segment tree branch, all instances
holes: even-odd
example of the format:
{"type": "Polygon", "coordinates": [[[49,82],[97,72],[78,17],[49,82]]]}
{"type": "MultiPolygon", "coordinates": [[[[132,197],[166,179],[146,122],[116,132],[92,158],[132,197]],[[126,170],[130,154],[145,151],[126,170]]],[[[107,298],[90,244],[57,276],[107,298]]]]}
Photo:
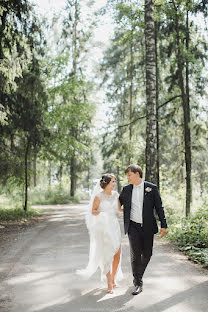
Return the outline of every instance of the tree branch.
{"type": "MultiPolygon", "coordinates": [[[[119,128],[131,125],[132,124],[139,120],[147,117],[153,115],[151,114],[145,114],[147,115],[140,116],[132,121],[128,123],[123,125],[119,125],[118,128],[119,128]]],[[[168,100],[162,104],[158,106],[158,110],[159,109],[164,106],[168,104],[170,102],[179,97],[181,97],[181,95],[177,95],[173,97],[168,100]]]]}
{"type": "Polygon", "coordinates": [[[181,97],[181,95],[177,95],[173,97],[168,100],[162,104],[158,106],[158,109],[164,106],[175,99],[179,97],[181,97]]]}

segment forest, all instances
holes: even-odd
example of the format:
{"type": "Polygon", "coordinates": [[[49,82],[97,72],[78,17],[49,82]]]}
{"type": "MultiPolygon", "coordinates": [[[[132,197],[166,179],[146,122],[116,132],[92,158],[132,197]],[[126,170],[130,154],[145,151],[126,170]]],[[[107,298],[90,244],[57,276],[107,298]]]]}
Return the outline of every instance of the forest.
{"type": "Polygon", "coordinates": [[[169,227],[167,238],[172,240],[195,261],[208,266],[208,164],[207,160],[208,136],[208,23],[208,4],[206,0],[123,0],[106,0],[104,4],[99,6],[92,0],[66,0],[63,8],[49,16],[39,14],[37,2],[25,0],[1,0],[0,5],[0,183],[0,222],[15,219],[28,218],[37,212],[31,207],[35,204],[63,204],[77,202],[88,197],[96,179],[107,171],[116,174],[118,192],[127,182],[124,169],[131,163],[139,164],[144,170],[146,180],[158,185],[163,200],[169,227]],[[112,21],[113,29],[107,40],[102,40],[103,32],[95,36],[96,31],[107,17],[112,21]],[[97,49],[103,53],[101,57],[96,56],[97,49]]]}

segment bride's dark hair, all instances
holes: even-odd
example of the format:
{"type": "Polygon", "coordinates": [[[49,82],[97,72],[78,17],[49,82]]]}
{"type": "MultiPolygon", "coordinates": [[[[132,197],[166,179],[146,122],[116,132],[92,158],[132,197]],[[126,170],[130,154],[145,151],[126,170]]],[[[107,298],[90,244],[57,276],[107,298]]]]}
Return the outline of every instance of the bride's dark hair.
{"type": "Polygon", "coordinates": [[[105,188],[110,182],[112,178],[116,178],[115,179],[117,178],[112,174],[107,173],[103,175],[100,181],[100,185],[102,189],[106,189],[105,188]]]}

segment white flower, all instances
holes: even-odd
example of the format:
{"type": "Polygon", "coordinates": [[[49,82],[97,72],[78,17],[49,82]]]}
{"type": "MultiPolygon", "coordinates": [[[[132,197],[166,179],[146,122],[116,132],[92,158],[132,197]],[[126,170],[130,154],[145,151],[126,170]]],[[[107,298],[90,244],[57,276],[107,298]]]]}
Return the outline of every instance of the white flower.
{"type": "Polygon", "coordinates": [[[145,190],[147,192],[151,192],[152,190],[152,188],[148,187],[146,187],[145,190]]]}

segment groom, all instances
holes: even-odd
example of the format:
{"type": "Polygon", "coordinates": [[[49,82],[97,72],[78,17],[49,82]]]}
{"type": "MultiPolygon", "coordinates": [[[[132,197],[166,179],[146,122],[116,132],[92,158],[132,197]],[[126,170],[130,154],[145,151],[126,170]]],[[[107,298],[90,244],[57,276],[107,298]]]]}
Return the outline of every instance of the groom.
{"type": "Polygon", "coordinates": [[[143,173],[142,168],[137,165],[129,165],[125,172],[130,184],[124,187],[119,198],[121,205],[124,209],[124,226],[125,234],[128,233],[130,248],[131,262],[133,277],[134,277],[133,282],[136,289],[131,293],[135,295],[139,294],[143,288],[143,284],[142,277],[152,255],[153,241],[154,234],[158,232],[157,222],[154,213],[156,211],[161,224],[161,231],[160,229],[161,238],[166,235],[167,224],[161,199],[158,189],[156,185],[142,180],[143,173]]]}

